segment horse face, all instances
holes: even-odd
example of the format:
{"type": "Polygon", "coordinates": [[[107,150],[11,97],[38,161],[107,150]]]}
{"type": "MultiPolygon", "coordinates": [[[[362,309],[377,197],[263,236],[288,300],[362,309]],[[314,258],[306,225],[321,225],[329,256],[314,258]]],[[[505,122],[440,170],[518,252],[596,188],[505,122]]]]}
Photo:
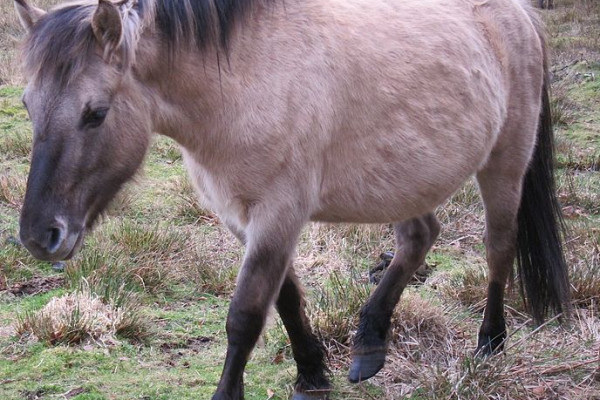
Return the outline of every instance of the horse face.
{"type": "Polygon", "coordinates": [[[147,149],[151,131],[149,113],[145,111],[144,101],[136,90],[135,79],[117,63],[108,61],[103,47],[97,43],[76,75],[67,76],[67,82],[56,75],[60,68],[45,70],[42,64],[38,76],[31,78],[23,98],[33,124],[33,145],[30,170],[20,222],[20,240],[36,258],[53,261],[72,257],[78,250],[86,232],[126,181],[132,177],[140,165],[147,149]]]}

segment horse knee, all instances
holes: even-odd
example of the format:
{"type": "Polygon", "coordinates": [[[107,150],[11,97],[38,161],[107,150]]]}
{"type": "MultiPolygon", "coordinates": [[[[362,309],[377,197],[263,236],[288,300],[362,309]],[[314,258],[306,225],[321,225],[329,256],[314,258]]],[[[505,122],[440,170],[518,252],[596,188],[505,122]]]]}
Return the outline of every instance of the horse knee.
{"type": "MultiPolygon", "coordinates": [[[[407,265],[416,269],[423,261],[427,252],[439,235],[441,228],[440,224],[434,214],[430,213],[422,217],[413,219],[395,224],[395,231],[398,247],[402,261],[398,260],[406,269],[407,265]]],[[[415,271],[410,271],[411,274],[415,271]]]]}
{"type": "Polygon", "coordinates": [[[265,311],[254,308],[241,308],[236,302],[232,302],[227,316],[226,329],[228,339],[230,346],[241,346],[245,348],[252,348],[255,344],[263,329],[266,313],[265,311]]]}

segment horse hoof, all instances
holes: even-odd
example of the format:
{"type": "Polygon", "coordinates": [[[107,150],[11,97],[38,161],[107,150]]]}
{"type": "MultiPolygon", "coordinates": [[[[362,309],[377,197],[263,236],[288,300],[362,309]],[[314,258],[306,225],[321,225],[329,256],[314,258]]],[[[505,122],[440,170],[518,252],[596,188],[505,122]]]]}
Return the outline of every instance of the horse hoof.
{"type": "Polygon", "coordinates": [[[368,379],[375,375],[377,372],[383,368],[385,361],[385,352],[375,352],[367,354],[358,354],[353,356],[352,365],[351,365],[348,378],[350,382],[357,383],[368,379]]]}
{"type": "Polygon", "coordinates": [[[478,345],[475,351],[475,357],[486,357],[503,352],[506,337],[506,333],[503,333],[494,337],[486,335],[480,335],[478,341],[478,345]]]}
{"type": "Polygon", "coordinates": [[[293,395],[292,400],[329,400],[328,391],[320,391],[304,392],[300,392],[294,391],[293,395]]]}

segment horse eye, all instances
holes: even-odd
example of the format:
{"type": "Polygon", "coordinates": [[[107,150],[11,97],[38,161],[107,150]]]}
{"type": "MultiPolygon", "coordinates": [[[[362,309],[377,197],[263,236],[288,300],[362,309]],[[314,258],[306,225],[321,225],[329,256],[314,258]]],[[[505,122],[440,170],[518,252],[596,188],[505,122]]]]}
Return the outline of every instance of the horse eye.
{"type": "Polygon", "coordinates": [[[104,121],[108,112],[109,108],[99,108],[97,109],[86,109],[83,114],[82,121],[82,125],[87,128],[95,128],[100,126],[104,121]]]}

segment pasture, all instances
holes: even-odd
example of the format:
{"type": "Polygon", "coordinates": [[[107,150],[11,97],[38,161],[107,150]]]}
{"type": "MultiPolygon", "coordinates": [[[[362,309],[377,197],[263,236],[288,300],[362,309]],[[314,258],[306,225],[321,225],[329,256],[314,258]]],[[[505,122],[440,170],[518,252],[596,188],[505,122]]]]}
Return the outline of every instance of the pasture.
{"type": "MultiPolygon", "coordinates": [[[[31,142],[30,122],[20,100],[23,86],[18,60],[17,44],[22,32],[10,1],[0,3],[0,394],[3,399],[175,399],[210,398],[218,382],[226,347],[225,319],[243,249],[213,213],[199,206],[184,171],[178,147],[166,138],[156,137],[141,173],[117,198],[80,253],[59,271],[58,265],[36,261],[13,239],[18,236],[18,216],[24,195],[31,142]]],[[[535,329],[522,305],[516,285],[506,298],[509,340],[504,354],[485,359],[472,357],[486,296],[486,269],[483,243],[483,211],[474,183],[468,183],[436,212],[444,227],[421,272],[403,296],[393,318],[391,347],[385,368],[373,379],[355,386],[347,382],[350,343],[357,324],[359,307],[373,289],[367,272],[379,262],[379,254],[393,249],[393,232],[388,225],[310,225],[303,231],[295,264],[308,296],[308,314],[327,349],[334,387],[331,399],[563,399],[591,399],[600,397],[600,99],[600,4],[593,0],[555,0],[555,9],[542,12],[548,27],[552,76],[552,105],[556,133],[559,194],[569,231],[566,249],[571,278],[574,313],[570,326],[561,326],[554,319],[535,329]]],[[[296,372],[290,346],[280,319],[274,312],[247,367],[246,399],[289,399],[296,372]]],[[[43,9],[57,1],[38,1],[43,9]]]]}

